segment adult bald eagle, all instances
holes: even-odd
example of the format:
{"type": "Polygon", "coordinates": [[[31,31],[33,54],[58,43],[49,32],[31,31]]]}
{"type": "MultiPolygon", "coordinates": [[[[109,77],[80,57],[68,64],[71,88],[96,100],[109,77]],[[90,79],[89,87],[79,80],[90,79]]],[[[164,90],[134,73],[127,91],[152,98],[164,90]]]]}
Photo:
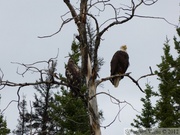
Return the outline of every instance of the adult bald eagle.
{"type": "MultiPolygon", "coordinates": [[[[114,54],[112,59],[111,62],[111,76],[113,75],[124,74],[126,71],[129,65],[129,57],[126,51],[127,49],[126,45],[122,45],[124,46],[121,46],[119,51],[118,51],[114,54]]],[[[120,80],[124,78],[124,76],[120,76],[122,77],[115,77],[110,80],[115,87],[118,87],[119,83],[120,80]]]]}
{"type": "Polygon", "coordinates": [[[80,69],[76,64],[72,58],[69,58],[68,62],[66,66],[66,69],[65,74],[67,78],[67,82],[69,86],[73,93],[73,94],[77,95],[79,93],[81,84],[81,76],[80,69]]]}

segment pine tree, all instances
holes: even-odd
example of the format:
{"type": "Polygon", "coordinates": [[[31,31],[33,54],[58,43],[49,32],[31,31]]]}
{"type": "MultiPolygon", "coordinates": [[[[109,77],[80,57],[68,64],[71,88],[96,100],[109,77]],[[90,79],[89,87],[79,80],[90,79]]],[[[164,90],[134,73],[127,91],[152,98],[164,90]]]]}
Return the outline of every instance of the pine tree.
{"type": "MultiPolygon", "coordinates": [[[[35,93],[35,101],[33,101],[33,106],[32,104],[31,109],[29,113],[26,108],[27,104],[27,103],[24,96],[22,102],[20,102],[20,111],[21,109],[20,115],[18,120],[19,122],[16,130],[13,131],[13,133],[18,135],[31,134],[43,135],[54,134],[55,130],[52,119],[49,116],[49,110],[51,109],[49,105],[52,100],[53,100],[52,95],[51,89],[56,88],[56,86],[49,83],[44,83],[46,84],[41,84],[34,86],[38,93],[39,94],[35,93]]],[[[51,61],[51,65],[47,71],[45,72],[48,72],[48,76],[47,76],[45,81],[53,81],[52,79],[55,71],[56,69],[56,61],[51,61]]]]}
{"type": "MultiPolygon", "coordinates": [[[[0,110],[0,135],[6,135],[10,133],[10,129],[7,128],[7,125],[6,120],[4,120],[3,116],[0,110]]],[[[1,95],[0,98],[1,100],[1,95]]]]}
{"type": "MultiPolygon", "coordinates": [[[[79,89],[80,89],[79,94],[80,96],[74,96],[72,93],[72,92],[71,88],[69,88],[61,87],[61,92],[57,92],[59,93],[55,94],[55,98],[54,102],[51,103],[52,111],[50,114],[53,119],[54,123],[55,126],[56,124],[57,130],[56,134],[59,135],[88,135],[90,134],[90,130],[88,116],[89,118],[88,114],[86,102],[87,102],[85,90],[86,90],[85,85],[84,87],[85,80],[84,82],[82,77],[82,83],[79,89]]],[[[79,45],[75,40],[72,42],[71,51],[73,52],[69,53],[69,57],[71,57],[77,65],[78,65],[80,57],[79,50],[79,45]]]]}
{"type": "Polygon", "coordinates": [[[3,115],[0,115],[0,135],[8,135],[6,134],[10,133],[10,129],[7,128],[7,124],[5,120],[3,119],[3,115]]]}
{"type": "MultiPolygon", "coordinates": [[[[54,130],[55,128],[53,124],[53,120],[51,119],[49,115],[50,107],[50,102],[54,101],[53,100],[51,89],[58,87],[55,85],[49,84],[51,83],[47,83],[45,84],[41,84],[37,85],[34,87],[40,95],[40,98],[36,93],[35,96],[35,100],[33,103],[34,112],[29,113],[29,114],[31,117],[29,125],[27,127],[32,130],[33,128],[33,132],[39,135],[43,135],[54,134],[55,130],[54,130]]],[[[54,81],[51,79],[53,79],[52,75],[54,75],[56,68],[56,61],[51,61],[51,67],[49,67],[48,72],[48,76],[46,77],[46,81],[54,81]]]]}
{"type": "Polygon", "coordinates": [[[30,119],[30,115],[28,115],[27,107],[27,103],[25,99],[26,98],[24,94],[23,96],[23,100],[21,101],[19,105],[20,110],[19,114],[20,113],[18,121],[18,125],[15,127],[18,128],[14,130],[13,133],[17,135],[20,135],[29,134],[30,130],[26,127],[28,123],[28,122],[30,119]]]}
{"type": "Polygon", "coordinates": [[[51,117],[53,118],[54,124],[57,128],[57,130],[56,134],[59,135],[89,135],[90,133],[89,123],[88,118],[87,109],[86,111],[85,105],[81,98],[74,97],[69,91],[62,88],[62,93],[56,94],[55,97],[55,102],[50,106],[54,109],[53,110],[51,113],[51,117]]]}
{"type": "MultiPolygon", "coordinates": [[[[171,49],[169,44],[169,40],[168,39],[164,45],[164,56],[162,56],[162,62],[158,65],[159,69],[159,72],[156,72],[158,76],[160,81],[159,88],[159,92],[160,98],[157,103],[156,106],[156,111],[157,109],[156,116],[156,117],[159,122],[159,127],[164,127],[162,128],[169,127],[180,127],[180,114],[178,111],[178,109],[180,105],[180,71],[180,42],[179,40],[178,42],[176,37],[174,37],[175,50],[177,51],[177,58],[174,58],[173,55],[169,54],[171,49]]],[[[179,37],[180,35],[180,28],[178,28],[177,30],[179,37]]]]}
{"type": "Polygon", "coordinates": [[[155,118],[155,110],[151,103],[151,97],[155,94],[152,90],[153,88],[148,84],[146,84],[146,89],[144,91],[146,95],[145,94],[145,98],[141,98],[142,104],[143,102],[143,107],[141,115],[136,115],[137,119],[134,119],[134,123],[131,123],[131,127],[132,126],[139,129],[142,128],[153,128],[153,127],[156,123],[157,122],[155,118]]]}

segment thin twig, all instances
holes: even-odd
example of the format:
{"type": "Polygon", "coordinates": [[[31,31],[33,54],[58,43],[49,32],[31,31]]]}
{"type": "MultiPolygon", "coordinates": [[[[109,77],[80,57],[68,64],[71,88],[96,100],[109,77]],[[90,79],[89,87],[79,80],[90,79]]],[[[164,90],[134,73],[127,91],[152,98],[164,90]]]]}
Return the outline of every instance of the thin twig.
{"type": "Polygon", "coordinates": [[[101,127],[106,128],[112,125],[114,122],[118,117],[120,113],[125,107],[127,105],[131,106],[133,110],[134,110],[139,113],[141,113],[135,109],[132,105],[133,104],[128,103],[130,102],[125,101],[121,101],[110,94],[105,92],[98,92],[100,93],[96,93],[94,96],[90,97],[90,99],[88,100],[90,100],[98,95],[104,94],[110,97],[111,103],[112,101],[112,99],[116,101],[117,103],[114,102],[112,103],[118,105],[119,109],[119,110],[114,118],[109,124],[105,126],[101,126],[101,127]],[[121,104],[124,103],[126,104],[121,108],[120,105],[121,104]]]}
{"type": "Polygon", "coordinates": [[[134,110],[139,113],[139,111],[138,111],[128,102],[124,100],[125,101],[121,101],[113,96],[105,92],[101,92],[97,93],[93,96],[88,99],[90,100],[98,95],[99,95],[103,94],[108,96],[116,101],[117,101],[118,105],[120,103],[125,103],[131,106],[133,109],[134,110]]]}
{"type": "Polygon", "coordinates": [[[48,38],[53,36],[59,33],[62,29],[65,24],[68,23],[73,20],[73,18],[69,18],[65,20],[61,25],[59,29],[59,30],[54,33],[50,35],[44,36],[38,36],[38,38],[48,38]]]}
{"type": "Polygon", "coordinates": [[[163,20],[167,23],[177,28],[179,26],[177,25],[176,25],[170,22],[166,19],[164,17],[160,17],[150,16],[138,15],[134,15],[134,17],[144,18],[151,19],[156,19],[163,20]]]}
{"type": "Polygon", "coordinates": [[[2,115],[4,111],[5,112],[10,105],[10,104],[14,102],[19,102],[16,100],[11,100],[8,104],[1,112],[2,115]]]}

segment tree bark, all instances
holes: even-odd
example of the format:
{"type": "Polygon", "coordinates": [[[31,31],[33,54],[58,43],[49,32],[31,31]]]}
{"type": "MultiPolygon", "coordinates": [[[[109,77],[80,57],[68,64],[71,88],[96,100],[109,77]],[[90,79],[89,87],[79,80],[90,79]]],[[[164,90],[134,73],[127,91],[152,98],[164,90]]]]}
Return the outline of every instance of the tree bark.
{"type": "Polygon", "coordinates": [[[88,105],[89,115],[90,123],[93,135],[101,135],[100,125],[99,118],[98,107],[97,103],[97,99],[95,95],[96,93],[96,85],[94,81],[89,81],[89,87],[88,85],[89,91],[89,101],[88,105]]]}

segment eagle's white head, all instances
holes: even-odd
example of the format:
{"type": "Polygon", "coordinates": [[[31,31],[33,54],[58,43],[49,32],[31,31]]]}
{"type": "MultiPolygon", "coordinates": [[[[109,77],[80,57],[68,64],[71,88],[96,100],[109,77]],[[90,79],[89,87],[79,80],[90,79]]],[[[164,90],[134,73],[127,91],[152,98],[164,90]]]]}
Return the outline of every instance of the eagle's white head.
{"type": "Polygon", "coordinates": [[[122,45],[120,48],[120,50],[126,52],[127,48],[127,46],[126,45],[122,45]]]}

